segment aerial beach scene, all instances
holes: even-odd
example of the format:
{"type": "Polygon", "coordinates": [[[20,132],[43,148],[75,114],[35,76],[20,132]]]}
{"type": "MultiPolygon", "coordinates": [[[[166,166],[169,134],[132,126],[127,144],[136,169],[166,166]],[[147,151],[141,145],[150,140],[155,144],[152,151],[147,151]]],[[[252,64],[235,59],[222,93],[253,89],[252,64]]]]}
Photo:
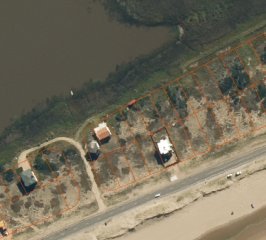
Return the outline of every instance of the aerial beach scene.
{"type": "Polygon", "coordinates": [[[141,237],[147,239],[159,239],[167,234],[168,238],[166,239],[177,239],[177,236],[182,239],[200,239],[198,240],[225,239],[235,240],[250,239],[263,240],[265,237],[265,215],[266,211],[265,206],[265,195],[261,196],[263,191],[263,180],[266,176],[258,173],[258,175],[245,180],[246,187],[242,187],[242,183],[216,195],[212,196],[207,199],[200,200],[186,209],[181,210],[173,215],[152,224],[128,236],[120,239],[130,240],[137,239],[141,237]],[[256,202],[258,208],[256,210],[252,209],[250,202],[256,202]],[[199,221],[192,221],[192,219],[202,219],[199,221]],[[230,216],[233,211],[235,216],[230,216]],[[196,238],[197,235],[202,237],[196,238]],[[258,183],[262,184],[260,187],[258,183]]]}
{"type": "Polygon", "coordinates": [[[19,240],[111,240],[161,239],[170,240],[266,240],[266,193],[265,188],[266,166],[266,5],[264,0],[188,0],[35,0],[15,1],[2,0],[0,4],[0,26],[2,34],[0,41],[0,100],[1,117],[0,122],[0,239],[19,240]]]}

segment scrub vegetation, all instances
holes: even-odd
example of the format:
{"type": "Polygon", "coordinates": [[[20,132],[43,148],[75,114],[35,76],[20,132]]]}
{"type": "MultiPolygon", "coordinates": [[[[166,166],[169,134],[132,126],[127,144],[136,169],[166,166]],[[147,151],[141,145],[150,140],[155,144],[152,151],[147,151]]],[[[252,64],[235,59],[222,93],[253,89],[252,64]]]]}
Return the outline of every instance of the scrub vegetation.
{"type": "Polygon", "coordinates": [[[246,1],[238,0],[211,0],[213,1],[205,0],[165,0],[163,1],[157,0],[102,0],[106,8],[114,17],[120,21],[135,25],[156,26],[174,26],[181,25],[185,31],[184,40],[190,45],[207,43],[216,39],[234,30],[241,23],[248,20],[257,15],[265,13],[265,1],[261,0],[250,0],[246,1]]]}
{"type": "Polygon", "coordinates": [[[70,144],[63,142],[57,142],[30,153],[27,158],[31,165],[33,171],[37,178],[37,184],[30,189],[25,187],[16,167],[16,165],[11,168],[0,171],[0,204],[6,208],[0,208],[0,216],[4,217],[9,229],[13,233],[15,238],[24,233],[28,229],[32,230],[52,223],[61,218],[69,216],[70,212],[74,216],[78,214],[90,215],[98,210],[98,205],[91,188],[92,184],[87,172],[83,161],[78,151],[70,144]]]}

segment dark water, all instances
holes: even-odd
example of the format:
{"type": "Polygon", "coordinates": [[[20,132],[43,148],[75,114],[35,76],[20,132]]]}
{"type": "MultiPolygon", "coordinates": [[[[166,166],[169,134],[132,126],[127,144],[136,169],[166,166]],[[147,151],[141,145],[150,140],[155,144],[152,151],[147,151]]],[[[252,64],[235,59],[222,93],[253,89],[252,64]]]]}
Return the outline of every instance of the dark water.
{"type": "Polygon", "coordinates": [[[265,240],[266,238],[266,207],[255,211],[251,214],[236,221],[228,224],[210,232],[206,234],[197,240],[253,240],[265,240]]]}
{"type": "Polygon", "coordinates": [[[69,94],[71,88],[77,88],[90,79],[103,80],[111,71],[115,70],[115,66],[128,61],[140,55],[149,53],[171,38],[169,29],[157,27],[153,28],[145,28],[129,27],[110,20],[100,3],[93,3],[88,0],[0,0],[0,7],[0,107],[1,111],[0,126],[0,131],[14,119],[19,117],[21,113],[30,110],[34,105],[50,96],[60,94],[69,94]]]}

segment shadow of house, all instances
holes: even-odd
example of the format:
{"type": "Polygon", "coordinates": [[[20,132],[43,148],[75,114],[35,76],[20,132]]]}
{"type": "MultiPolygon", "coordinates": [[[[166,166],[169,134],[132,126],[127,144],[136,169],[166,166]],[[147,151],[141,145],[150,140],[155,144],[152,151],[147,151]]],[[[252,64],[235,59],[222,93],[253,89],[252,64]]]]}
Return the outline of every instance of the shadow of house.
{"type": "Polygon", "coordinates": [[[97,160],[100,154],[93,153],[89,153],[90,155],[90,159],[93,161],[97,160]]]}
{"type": "Polygon", "coordinates": [[[155,151],[154,156],[156,160],[158,165],[163,165],[163,162],[160,154],[159,151],[155,151]]]}
{"type": "Polygon", "coordinates": [[[22,195],[27,195],[28,193],[26,190],[24,185],[22,181],[19,181],[17,184],[17,186],[19,190],[22,195]]]}
{"type": "Polygon", "coordinates": [[[111,136],[106,136],[108,137],[102,138],[100,141],[96,135],[95,134],[96,140],[97,138],[100,144],[105,144],[109,142],[111,138],[111,136]]]}
{"type": "Polygon", "coordinates": [[[164,166],[164,164],[168,162],[171,158],[172,156],[172,152],[170,152],[166,154],[159,154],[161,153],[157,150],[156,152],[155,150],[154,156],[156,160],[158,165],[160,165],[164,166]]]}
{"type": "Polygon", "coordinates": [[[21,181],[21,182],[17,184],[17,185],[19,189],[22,193],[24,195],[29,193],[34,190],[38,182],[37,178],[34,173],[31,169],[28,169],[20,173],[21,181]]]}

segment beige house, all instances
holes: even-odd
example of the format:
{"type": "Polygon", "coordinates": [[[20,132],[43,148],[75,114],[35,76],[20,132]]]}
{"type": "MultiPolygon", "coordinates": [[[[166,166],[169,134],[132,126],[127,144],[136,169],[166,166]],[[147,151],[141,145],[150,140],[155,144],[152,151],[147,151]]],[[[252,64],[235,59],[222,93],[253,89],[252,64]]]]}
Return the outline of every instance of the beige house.
{"type": "Polygon", "coordinates": [[[103,143],[104,141],[108,141],[111,137],[112,136],[111,132],[109,128],[105,122],[103,122],[99,124],[98,127],[94,128],[94,132],[96,139],[100,142],[98,143],[103,143]]]}

